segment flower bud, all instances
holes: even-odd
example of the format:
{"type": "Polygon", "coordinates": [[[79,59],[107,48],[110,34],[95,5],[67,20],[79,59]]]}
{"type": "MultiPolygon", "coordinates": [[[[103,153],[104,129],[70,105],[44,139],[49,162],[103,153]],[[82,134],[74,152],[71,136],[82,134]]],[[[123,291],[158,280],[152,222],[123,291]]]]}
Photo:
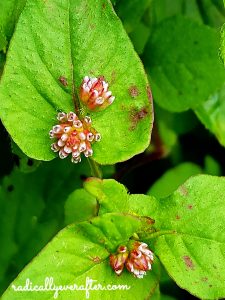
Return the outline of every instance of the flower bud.
{"type": "Polygon", "coordinates": [[[96,77],[92,78],[87,76],[85,76],[82,82],[80,89],[80,98],[83,103],[91,110],[102,110],[104,109],[111,104],[112,104],[115,99],[115,98],[112,94],[112,92],[108,90],[108,84],[103,78],[103,77],[96,78],[96,77]]]}
{"type": "Polygon", "coordinates": [[[124,268],[125,263],[127,259],[128,255],[127,247],[125,246],[120,246],[117,250],[117,254],[111,254],[110,257],[110,264],[112,268],[118,276],[119,275],[122,273],[122,272],[124,268]]]}
{"type": "Polygon", "coordinates": [[[134,276],[138,278],[143,278],[143,277],[146,273],[146,271],[151,270],[151,266],[153,262],[153,254],[151,250],[149,249],[147,244],[140,242],[135,241],[133,244],[132,250],[129,253],[128,259],[126,261],[126,267],[129,272],[133,273],[134,276]]]}

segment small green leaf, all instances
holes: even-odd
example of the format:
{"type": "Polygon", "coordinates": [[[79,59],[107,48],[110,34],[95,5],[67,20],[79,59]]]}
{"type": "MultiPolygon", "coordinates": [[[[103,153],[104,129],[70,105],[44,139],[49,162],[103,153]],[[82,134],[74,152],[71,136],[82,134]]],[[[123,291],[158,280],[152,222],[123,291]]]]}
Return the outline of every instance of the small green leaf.
{"type": "Polygon", "coordinates": [[[118,14],[118,15],[121,19],[125,28],[128,33],[134,30],[134,29],[140,21],[146,10],[152,1],[153,0],[135,0],[129,1],[123,0],[119,0],[117,3],[115,8],[118,14]]]}
{"type": "Polygon", "coordinates": [[[112,164],[116,162],[125,160],[145,150],[149,144],[152,121],[152,111],[151,94],[142,64],[112,7],[108,0],[81,0],[73,1],[69,0],[37,1],[28,0],[18,23],[8,54],[0,89],[0,98],[5,100],[0,102],[0,113],[2,121],[12,137],[25,154],[33,158],[41,160],[52,160],[55,156],[50,147],[49,131],[56,122],[56,115],[59,110],[67,112],[74,110],[74,100],[78,106],[79,87],[84,76],[104,76],[109,83],[109,87],[116,99],[112,105],[102,112],[90,113],[93,122],[93,126],[102,136],[101,142],[94,145],[94,159],[101,164],[112,164]],[[59,79],[62,75],[68,84],[64,86],[59,79]],[[138,136],[142,136],[141,140],[137,143],[138,136]],[[20,123],[15,125],[15,119],[20,123]]]}
{"type": "Polygon", "coordinates": [[[96,216],[97,212],[97,203],[95,197],[94,197],[83,189],[78,189],[76,190],[70,194],[65,203],[65,224],[67,225],[72,223],[79,222],[91,219],[92,217],[96,216]]]}
{"type": "MultiPolygon", "coordinates": [[[[95,218],[90,222],[85,222],[67,227],[57,235],[35,259],[29,264],[8,289],[2,297],[3,300],[12,299],[21,299],[25,300],[33,297],[37,300],[42,299],[52,299],[55,291],[35,292],[14,292],[12,285],[17,286],[25,284],[27,277],[32,281],[34,285],[43,285],[46,277],[53,277],[55,285],[70,285],[75,284],[79,286],[86,286],[87,278],[95,280],[94,284],[101,284],[102,286],[113,285],[127,285],[128,290],[115,290],[111,291],[103,290],[89,290],[91,299],[121,299],[123,298],[131,300],[135,297],[141,299],[146,299],[149,295],[153,295],[158,283],[159,274],[157,260],[154,265],[154,269],[150,272],[141,280],[134,277],[125,270],[120,277],[116,276],[109,265],[109,247],[115,248],[120,244],[126,242],[141,225],[141,221],[133,216],[114,214],[106,214],[103,216],[95,218]]],[[[59,299],[65,300],[85,298],[85,290],[79,290],[72,291],[68,290],[59,292],[59,299]]]]}
{"type": "Polygon", "coordinates": [[[203,299],[216,299],[225,297],[225,235],[223,234],[225,219],[225,178],[215,177],[207,175],[199,175],[191,178],[178,188],[172,195],[157,202],[152,202],[151,205],[152,212],[151,216],[156,220],[155,226],[158,230],[171,231],[167,234],[164,234],[155,239],[154,246],[154,250],[160,259],[169,274],[181,288],[188,290],[192,294],[203,299]]]}
{"type": "Polygon", "coordinates": [[[155,100],[159,105],[168,110],[177,112],[184,111],[190,108],[195,108],[208,99],[210,95],[214,93],[223,86],[225,75],[224,69],[219,60],[218,53],[218,40],[217,33],[214,29],[207,26],[196,23],[190,19],[183,16],[177,16],[166,20],[157,26],[150,38],[145,50],[145,58],[146,64],[149,69],[150,80],[155,100]]]}
{"type": "Polygon", "coordinates": [[[224,99],[225,95],[225,85],[223,85],[223,87],[218,91],[209,97],[208,100],[203,103],[197,107],[194,110],[196,114],[200,120],[206,127],[208,129],[213,133],[221,144],[221,145],[225,146],[225,103],[224,99]]]}
{"type": "Polygon", "coordinates": [[[193,163],[189,162],[186,162],[166,171],[151,187],[148,192],[148,194],[157,198],[163,198],[168,196],[171,194],[182,184],[190,177],[194,175],[201,174],[202,172],[201,168],[197,165],[193,163]]]}
{"type": "Polygon", "coordinates": [[[222,169],[221,169],[222,167],[218,161],[211,156],[209,155],[207,155],[204,159],[204,173],[207,174],[213,175],[216,176],[220,176],[222,173],[222,169]]]}
{"type": "Polygon", "coordinates": [[[134,214],[140,216],[149,216],[150,211],[149,206],[151,202],[152,197],[144,195],[139,195],[137,194],[133,195],[129,195],[127,190],[124,185],[121,184],[114,180],[110,179],[102,180],[95,178],[88,178],[84,183],[84,187],[91,195],[95,196],[100,205],[99,210],[99,214],[102,214],[112,212],[120,212],[134,214]]]}

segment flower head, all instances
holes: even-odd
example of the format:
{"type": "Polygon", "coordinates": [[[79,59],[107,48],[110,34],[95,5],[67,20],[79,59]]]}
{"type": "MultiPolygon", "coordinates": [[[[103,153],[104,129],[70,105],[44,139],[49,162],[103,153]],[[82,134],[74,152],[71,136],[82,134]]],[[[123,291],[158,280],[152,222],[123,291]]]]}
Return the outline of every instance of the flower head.
{"type": "Polygon", "coordinates": [[[112,96],[112,92],[108,90],[108,84],[102,77],[96,78],[97,77],[92,78],[87,76],[85,76],[82,82],[80,89],[80,98],[85,105],[91,110],[100,110],[104,109],[111,104],[112,104],[116,97],[112,96]]]}
{"type": "Polygon", "coordinates": [[[135,277],[139,278],[143,278],[143,276],[147,274],[145,273],[152,268],[151,266],[153,262],[154,257],[152,251],[149,249],[147,244],[141,242],[135,241],[132,245],[131,249],[129,251],[126,246],[121,246],[117,249],[117,253],[115,254],[111,254],[110,257],[110,265],[117,275],[121,274],[125,266],[128,271],[132,273],[135,277]]]}
{"type": "Polygon", "coordinates": [[[138,278],[143,278],[143,277],[146,273],[146,271],[151,270],[151,266],[153,262],[153,254],[151,250],[149,249],[147,244],[139,242],[135,242],[133,245],[133,249],[129,252],[129,256],[126,262],[126,267],[129,272],[133,273],[134,276],[138,278]]]}
{"type": "Polygon", "coordinates": [[[49,133],[51,138],[55,138],[56,142],[51,145],[51,149],[55,152],[58,152],[61,159],[66,158],[70,153],[72,156],[71,160],[73,163],[77,163],[81,161],[81,152],[86,157],[92,156],[93,152],[91,144],[96,141],[100,141],[101,137],[92,127],[91,118],[87,116],[80,120],[74,112],[66,113],[60,112],[57,117],[59,124],[55,125],[49,133]]]}
{"type": "Polygon", "coordinates": [[[127,247],[125,246],[120,246],[117,250],[117,254],[111,254],[110,257],[110,264],[112,268],[118,276],[119,275],[122,273],[122,272],[124,268],[125,263],[127,259],[128,255],[127,247]]]}

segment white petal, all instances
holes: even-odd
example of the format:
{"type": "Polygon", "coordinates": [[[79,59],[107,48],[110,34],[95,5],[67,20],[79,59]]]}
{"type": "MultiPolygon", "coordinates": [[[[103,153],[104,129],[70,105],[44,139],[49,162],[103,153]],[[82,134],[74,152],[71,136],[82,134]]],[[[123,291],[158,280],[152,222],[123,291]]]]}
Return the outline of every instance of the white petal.
{"type": "Polygon", "coordinates": [[[114,102],[115,98],[115,96],[110,96],[112,97],[108,98],[108,103],[111,104],[114,102]]]}
{"type": "Polygon", "coordinates": [[[65,142],[60,139],[58,141],[58,145],[59,147],[63,147],[65,144],[65,142]]]}
{"type": "Polygon", "coordinates": [[[68,126],[64,128],[64,133],[69,133],[71,129],[71,128],[72,127],[68,126]]]}
{"type": "Polygon", "coordinates": [[[101,139],[101,135],[98,133],[96,133],[95,136],[95,141],[100,141],[101,139]]]}
{"type": "Polygon", "coordinates": [[[84,152],[86,149],[86,143],[85,142],[81,142],[79,148],[78,148],[80,152],[84,152]]]}
{"type": "Polygon", "coordinates": [[[67,152],[66,154],[62,148],[59,152],[59,157],[62,159],[66,158],[68,156],[67,152]]]}
{"type": "Polygon", "coordinates": [[[98,97],[95,101],[96,104],[100,105],[104,103],[104,99],[102,97],[98,97]]]}
{"type": "Polygon", "coordinates": [[[87,134],[87,140],[91,142],[94,140],[95,137],[91,132],[87,134]]]}
{"type": "Polygon", "coordinates": [[[80,156],[80,152],[78,151],[73,151],[72,153],[72,157],[75,158],[76,158],[80,156]]]}
{"type": "Polygon", "coordinates": [[[90,80],[89,76],[85,76],[83,80],[84,82],[88,82],[90,80]]]}
{"type": "Polygon", "coordinates": [[[57,133],[55,134],[62,132],[62,129],[60,125],[56,125],[52,127],[54,128],[52,129],[54,133],[57,133]]]}
{"type": "Polygon", "coordinates": [[[86,135],[82,132],[81,131],[78,135],[80,139],[80,140],[84,141],[86,139],[86,135]]]}
{"type": "Polygon", "coordinates": [[[91,122],[92,122],[90,117],[88,116],[87,115],[84,119],[84,120],[87,124],[91,124],[91,122]]]}
{"type": "Polygon", "coordinates": [[[61,137],[61,140],[65,142],[68,138],[68,134],[64,133],[61,137]]]}
{"type": "Polygon", "coordinates": [[[69,154],[70,152],[71,154],[72,150],[70,147],[66,146],[64,146],[64,152],[69,154]]]}

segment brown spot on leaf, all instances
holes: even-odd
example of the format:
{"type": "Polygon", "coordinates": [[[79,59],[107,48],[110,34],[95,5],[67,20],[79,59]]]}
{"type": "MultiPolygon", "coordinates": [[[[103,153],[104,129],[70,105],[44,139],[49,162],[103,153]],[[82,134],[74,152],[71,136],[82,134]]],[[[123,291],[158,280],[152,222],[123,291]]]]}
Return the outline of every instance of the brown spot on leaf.
{"type": "Polygon", "coordinates": [[[104,244],[106,242],[105,239],[100,239],[99,242],[100,244],[104,244]]]}
{"type": "Polygon", "coordinates": [[[179,220],[182,218],[178,215],[176,215],[176,219],[179,220]]]}
{"type": "Polygon", "coordinates": [[[67,80],[64,76],[60,76],[59,79],[58,79],[63,86],[68,86],[68,81],[67,80]]]}
{"type": "Polygon", "coordinates": [[[191,210],[193,209],[193,205],[190,204],[186,207],[191,210]]]}
{"type": "Polygon", "coordinates": [[[130,86],[130,88],[128,90],[131,97],[134,98],[138,96],[139,95],[139,91],[137,87],[134,85],[130,86]]]}
{"type": "Polygon", "coordinates": [[[97,264],[101,262],[101,259],[97,256],[93,257],[91,257],[91,259],[93,262],[97,264]]]}
{"type": "Polygon", "coordinates": [[[137,109],[132,109],[130,116],[131,122],[130,130],[134,130],[139,122],[140,121],[145,118],[148,114],[148,109],[147,107],[143,107],[142,109],[138,111],[137,109]]]}
{"type": "Polygon", "coordinates": [[[107,8],[106,7],[106,3],[103,3],[102,6],[103,9],[107,8]]]}
{"type": "Polygon", "coordinates": [[[204,277],[200,279],[204,282],[207,282],[208,280],[208,278],[206,277],[204,277]]]}
{"type": "Polygon", "coordinates": [[[150,87],[151,86],[147,86],[146,91],[147,89],[147,95],[150,102],[152,102],[153,99],[152,94],[150,87]]]}
{"type": "Polygon", "coordinates": [[[186,187],[183,185],[181,185],[179,189],[181,194],[184,196],[187,196],[188,195],[188,191],[186,187]]]}
{"type": "Polygon", "coordinates": [[[190,269],[194,270],[194,266],[193,262],[189,256],[183,256],[183,259],[186,266],[190,269]]]}
{"type": "Polygon", "coordinates": [[[150,218],[151,217],[145,217],[146,219],[146,223],[150,225],[155,223],[155,220],[150,218]]]}

